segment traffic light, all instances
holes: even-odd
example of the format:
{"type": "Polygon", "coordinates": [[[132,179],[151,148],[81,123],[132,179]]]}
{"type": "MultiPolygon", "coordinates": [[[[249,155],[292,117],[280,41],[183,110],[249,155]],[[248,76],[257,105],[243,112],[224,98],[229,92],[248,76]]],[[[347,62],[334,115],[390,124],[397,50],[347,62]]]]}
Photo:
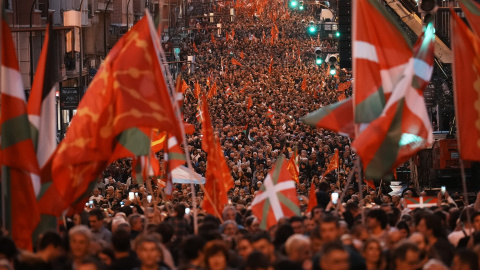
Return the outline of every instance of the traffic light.
{"type": "Polygon", "coordinates": [[[337,38],[340,37],[340,32],[338,30],[335,34],[335,35],[337,38]]]}
{"type": "Polygon", "coordinates": [[[295,9],[298,5],[298,1],[296,0],[291,0],[289,5],[290,5],[291,8],[295,9]]]}
{"type": "Polygon", "coordinates": [[[316,56],[315,64],[318,65],[322,65],[323,61],[321,57],[320,56],[316,56]]]}
{"type": "Polygon", "coordinates": [[[315,49],[315,53],[316,57],[315,62],[316,65],[322,65],[323,61],[322,57],[321,56],[322,51],[321,47],[316,47],[315,49]]]}
{"type": "Polygon", "coordinates": [[[299,8],[299,10],[304,10],[304,6],[302,5],[300,5],[299,8]]]}
{"type": "Polygon", "coordinates": [[[336,76],[336,69],[334,65],[332,67],[331,65],[330,71],[330,75],[334,76],[335,74],[336,76]]]}
{"type": "Polygon", "coordinates": [[[421,14],[421,18],[424,25],[427,25],[428,23],[433,21],[434,14],[436,13],[438,9],[438,5],[437,5],[435,0],[419,0],[418,8],[418,12],[421,14]]]}
{"type": "Polygon", "coordinates": [[[315,25],[310,25],[308,28],[308,30],[309,34],[313,34],[312,35],[316,33],[317,31],[317,29],[315,25]]]}

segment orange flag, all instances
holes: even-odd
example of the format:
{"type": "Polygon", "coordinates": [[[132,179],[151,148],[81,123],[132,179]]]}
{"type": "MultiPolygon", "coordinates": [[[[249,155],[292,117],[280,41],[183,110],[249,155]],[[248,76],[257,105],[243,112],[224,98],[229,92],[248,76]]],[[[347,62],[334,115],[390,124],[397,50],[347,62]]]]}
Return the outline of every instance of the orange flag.
{"type": "Polygon", "coordinates": [[[197,98],[198,99],[201,92],[200,86],[198,82],[195,82],[195,86],[194,93],[195,98],[197,98]]]}
{"type": "Polygon", "coordinates": [[[338,149],[335,149],[335,152],[330,161],[330,162],[327,167],[326,172],[322,175],[324,176],[331,172],[339,167],[339,156],[338,149]]]}
{"type": "Polygon", "coordinates": [[[229,38],[229,34],[230,33],[226,32],[226,42],[228,42],[230,37],[229,38]]]}
{"type": "Polygon", "coordinates": [[[213,33],[211,33],[211,42],[214,43],[216,42],[215,38],[213,33]]]}
{"type": "Polygon", "coordinates": [[[242,64],[235,59],[233,57],[231,61],[233,65],[242,66],[242,64]]]}
{"type": "Polygon", "coordinates": [[[184,94],[187,88],[188,90],[189,87],[185,81],[186,80],[182,80],[182,85],[181,92],[184,94]]]}
{"type": "Polygon", "coordinates": [[[315,189],[315,184],[312,180],[311,186],[309,192],[309,201],[307,207],[307,212],[311,212],[315,206],[316,207],[318,204],[315,189]]]}
{"type": "Polygon", "coordinates": [[[295,145],[294,152],[287,165],[287,169],[290,174],[290,175],[296,183],[299,183],[299,169],[297,161],[298,157],[298,151],[296,146],[295,145]]]}
{"type": "MultiPolygon", "coordinates": [[[[89,187],[106,167],[114,149],[120,145],[127,147],[138,155],[148,155],[149,148],[140,149],[137,141],[138,137],[129,138],[125,141],[120,141],[118,137],[128,131],[139,128],[158,128],[173,134],[178,138],[183,137],[171,102],[172,98],[168,91],[158,54],[163,49],[155,42],[158,38],[157,33],[149,30],[154,29],[151,17],[148,13],[128,32],[117,42],[108,55],[78,106],[77,114],[73,119],[65,138],[59,146],[53,161],[52,174],[54,182],[62,199],[69,205],[84,206],[85,194],[89,193],[89,187]],[[138,76],[132,76],[131,69],[135,69],[138,76]],[[142,46],[138,46],[140,41],[142,46]]],[[[143,136],[146,140],[150,145],[150,136],[143,136]]]]}
{"type": "Polygon", "coordinates": [[[250,82],[247,82],[242,88],[239,92],[239,93],[243,94],[245,91],[246,87],[250,85],[250,82]]]}
{"type": "Polygon", "coordinates": [[[245,52],[241,51],[240,56],[241,59],[244,59],[244,53],[245,52]]]}
{"type": "Polygon", "coordinates": [[[273,61],[273,57],[270,62],[269,69],[268,68],[268,73],[271,74],[272,73],[273,61]]]}
{"type": "Polygon", "coordinates": [[[196,45],[194,41],[193,44],[193,48],[195,53],[198,53],[198,50],[196,45]]]}
{"type": "Polygon", "coordinates": [[[233,28],[231,34],[231,39],[233,40],[235,36],[235,32],[233,28]]]}
{"type": "Polygon", "coordinates": [[[251,110],[250,109],[253,105],[253,101],[251,97],[251,96],[248,97],[247,110],[251,110]]]}
{"type": "Polygon", "coordinates": [[[304,92],[307,88],[307,80],[305,75],[303,78],[303,79],[301,87],[301,88],[304,92]]]}
{"type": "Polygon", "coordinates": [[[346,99],[346,97],[345,93],[342,93],[342,94],[338,96],[338,101],[342,101],[346,99]]]}
{"type": "Polygon", "coordinates": [[[217,95],[217,91],[216,80],[215,80],[211,88],[208,93],[207,98],[208,99],[210,99],[217,95]]]}
{"type": "Polygon", "coordinates": [[[160,131],[156,129],[154,129],[152,133],[151,144],[151,148],[154,153],[158,152],[164,149],[164,145],[167,137],[167,133],[163,131],[160,131]]]}

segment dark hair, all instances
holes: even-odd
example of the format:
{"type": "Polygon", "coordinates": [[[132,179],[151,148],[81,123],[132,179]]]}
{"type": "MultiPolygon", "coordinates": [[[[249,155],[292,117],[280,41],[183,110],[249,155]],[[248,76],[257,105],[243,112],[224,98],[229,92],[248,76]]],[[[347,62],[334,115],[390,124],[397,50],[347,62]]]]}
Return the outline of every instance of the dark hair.
{"type": "Polygon", "coordinates": [[[280,225],[275,232],[275,238],[273,242],[277,250],[280,250],[281,248],[285,243],[290,236],[294,234],[294,231],[291,225],[287,223],[283,223],[285,224],[280,225]]]}
{"type": "Polygon", "coordinates": [[[196,235],[192,235],[184,239],[181,244],[181,249],[184,259],[188,260],[192,260],[198,258],[198,253],[204,249],[206,242],[204,238],[196,235]]]}
{"type": "Polygon", "coordinates": [[[46,231],[39,239],[38,246],[38,250],[45,250],[48,246],[53,245],[55,248],[63,245],[63,241],[61,237],[57,232],[51,231],[46,231]]]}
{"type": "Polygon", "coordinates": [[[399,221],[396,225],[396,227],[398,230],[405,229],[407,232],[407,236],[410,235],[410,228],[406,222],[402,220],[403,221],[399,221]]]}
{"type": "Polygon", "coordinates": [[[407,241],[406,241],[402,243],[394,250],[393,255],[393,259],[396,260],[398,259],[403,261],[404,260],[406,259],[406,255],[409,250],[419,253],[419,249],[417,245],[411,242],[407,241]]]}
{"type": "Polygon", "coordinates": [[[97,270],[101,270],[106,268],[104,266],[103,264],[98,258],[91,256],[89,256],[82,260],[77,267],[83,265],[94,265],[97,270]]]}
{"type": "Polygon", "coordinates": [[[156,226],[156,228],[155,232],[156,232],[161,235],[162,239],[162,243],[170,243],[175,231],[175,230],[172,224],[167,222],[162,222],[156,226]]]}
{"type": "Polygon", "coordinates": [[[326,214],[325,216],[324,214],[321,220],[320,224],[327,223],[335,223],[335,224],[338,229],[339,225],[339,221],[338,218],[333,215],[329,214],[326,214]]]}
{"type": "Polygon", "coordinates": [[[248,270],[267,269],[270,265],[270,263],[269,258],[262,253],[258,251],[255,250],[248,256],[245,262],[245,269],[248,270]]]}
{"type": "Polygon", "coordinates": [[[110,248],[105,248],[101,249],[99,253],[102,253],[106,255],[112,260],[116,259],[115,258],[114,251],[110,248]]]}
{"type": "Polygon", "coordinates": [[[130,251],[131,247],[130,240],[130,233],[126,230],[122,229],[118,229],[113,233],[112,238],[112,246],[115,251],[120,252],[126,252],[130,251]]]}
{"type": "Polygon", "coordinates": [[[98,209],[94,209],[92,210],[88,213],[89,217],[96,216],[98,220],[103,221],[104,217],[102,210],[98,209]]]}
{"type": "Polygon", "coordinates": [[[465,223],[469,223],[473,222],[473,216],[475,213],[475,209],[474,211],[473,207],[465,207],[461,212],[460,217],[460,221],[465,224],[465,223]],[[468,219],[467,211],[470,217],[470,218],[469,222],[467,219],[468,219]]]}
{"type": "Polygon", "coordinates": [[[469,269],[473,270],[474,269],[479,269],[479,264],[477,255],[474,251],[464,248],[457,250],[454,256],[458,256],[459,260],[464,265],[468,265],[469,269]]]}
{"type": "Polygon", "coordinates": [[[322,191],[328,191],[329,187],[330,188],[329,184],[325,181],[320,181],[318,185],[319,190],[322,191]]]}
{"type": "Polygon", "coordinates": [[[331,252],[336,250],[343,251],[347,252],[347,251],[343,245],[343,244],[339,242],[333,241],[334,242],[329,242],[324,245],[322,249],[322,257],[328,257],[331,252]]]}
{"type": "Polygon", "coordinates": [[[425,213],[420,220],[421,221],[422,219],[425,220],[425,224],[427,229],[431,229],[433,234],[436,238],[440,238],[445,236],[445,231],[442,224],[440,217],[434,214],[430,213],[425,213]]]}
{"type": "Polygon", "coordinates": [[[346,210],[349,211],[355,211],[359,209],[360,208],[358,204],[354,202],[348,202],[346,205],[346,210]]]}
{"type": "Polygon", "coordinates": [[[385,229],[387,227],[388,223],[388,217],[384,210],[380,209],[374,209],[370,211],[369,211],[367,215],[367,218],[373,218],[380,222],[382,230],[383,229],[385,229]]]}
{"type": "Polygon", "coordinates": [[[261,240],[264,239],[271,243],[271,240],[269,235],[268,232],[264,231],[262,231],[254,234],[251,239],[253,240],[251,242],[253,243],[261,240]]]}
{"type": "Polygon", "coordinates": [[[18,254],[18,250],[13,240],[7,237],[4,237],[0,238],[0,254],[3,254],[6,259],[10,261],[14,259],[17,255],[18,254]]]}
{"type": "Polygon", "coordinates": [[[223,240],[214,240],[207,243],[204,248],[204,259],[205,265],[208,270],[209,267],[208,262],[210,257],[211,257],[219,253],[223,254],[227,262],[228,262],[229,258],[229,252],[228,248],[223,240]]]}
{"type": "Polygon", "coordinates": [[[302,222],[303,224],[304,218],[299,216],[298,216],[294,216],[290,218],[289,221],[290,224],[294,222],[302,222]]]}

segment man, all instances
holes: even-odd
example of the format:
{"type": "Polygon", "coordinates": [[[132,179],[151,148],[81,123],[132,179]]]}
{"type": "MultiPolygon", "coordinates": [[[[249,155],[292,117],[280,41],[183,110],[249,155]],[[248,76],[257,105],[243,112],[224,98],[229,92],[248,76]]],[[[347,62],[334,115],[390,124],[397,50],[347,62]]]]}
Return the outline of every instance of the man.
{"type": "Polygon", "coordinates": [[[311,269],[312,265],[311,264],[310,239],[302,234],[294,234],[288,238],[285,244],[285,249],[288,259],[301,265],[303,269],[311,269]]]}
{"type": "Polygon", "coordinates": [[[305,228],[303,220],[303,218],[298,216],[294,216],[290,218],[290,224],[292,227],[295,234],[305,235],[305,228]]]}
{"type": "Polygon", "coordinates": [[[320,258],[320,266],[322,270],[346,270],[351,269],[349,261],[349,254],[345,248],[341,243],[335,242],[332,242],[325,244],[322,250],[322,255],[320,258]]]}
{"type": "Polygon", "coordinates": [[[144,228],[145,222],[144,218],[139,214],[133,214],[129,216],[128,220],[130,225],[131,231],[131,237],[130,235],[131,240],[133,240],[139,235],[142,233],[144,228]]]}
{"type": "Polygon", "coordinates": [[[206,243],[206,241],[200,236],[196,235],[192,235],[182,241],[181,245],[181,249],[183,257],[180,261],[181,261],[181,265],[180,265],[179,269],[191,270],[198,269],[202,269],[203,259],[204,261],[204,256],[203,249],[206,243]]]}
{"type": "Polygon", "coordinates": [[[275,247],[271,241],[269,236],[267,232],[263,231],[254,235],[252,241],[252,245],[254,249],[259,251],[265,255],[269,260],[272,264],[276,261],[278,256],[275,252],[275,247]]]}
{"type": "Polygon", "coordinates": [[[111,266],[108,268],[111,270],[130,270],[140,265],[140,262],[135,254],[136,253],[131,252],[130,235],[128,231],[124,229],[118,229],[113,233],[112,238],[112,245],[114,252],[115,259],[113,260],[111,266]]]}
{"type": "Polygon", "coordinates": [[[413,270],[418,269],[419,259],[419,249],[414,243],[406,241],[398,246],[393,253],[393,258],[396,270],[413,270]]]}
{"type": "Polygon", "coordinates": [[[242,260],[246,260],[253,251],[254,251],[253,246],[251,241],[252,241],[250,237],[246,235],[242,235],[237,238],[237,246],[236,244],[238,254],[244,259],[242,260]]]}
{"type": "Polygon", "coordinates": [[[451,263],[453,258],[454,248],[448,241],[445,236],[445,231],[442,225],[441,219],[436,215],[432,213],[428,212],[427,213],[423,213],[416,227],[417,232],[421,233],[427,237],[430,248],[429,254],[432,254],[432,257],[442,261],[446,265],[451,265],[451,263]]]}
{"type": "Polygon", "coordinates": [[[100,190],[97,188],[96,187],[93,191],[93,195],[88,199],[91,200],[95,200],[99,205],[100,201],[104,200],[104,197],[100,194],[100,190]]]}
{"type": "Polygon", "coordinates": [[[89,223],[93,236],[95,239],[99,239],[105,241],[106,243],[110,243],[111,241],[112,234],[109,230],[105,228],[104,223],[104,219],[103,212],[99,209],[94,209],[89,212],[89,223]]]}
{"type": "Polygon", "coordinates": [[[379,239],[382,243],[384,245],[386,244],[388,237],[388,233],[386,229],[388,224],[388,218],[386,212],[381,209],[374,209],[370,211],[369,211],[367,215],[366,222],[367,227],[369,231],[372,236],[379,239]]]}
{"type": "Polygon", "coordinates": [[[162,263],[162,258],[163,258],[160,245],[160,236],[155,233],[151,234],[144,234],[138,237],[136,241],[136,245],[135,250],[141,265],[139,269],[146,270],[152,270],[169,269],[162,263]]]}

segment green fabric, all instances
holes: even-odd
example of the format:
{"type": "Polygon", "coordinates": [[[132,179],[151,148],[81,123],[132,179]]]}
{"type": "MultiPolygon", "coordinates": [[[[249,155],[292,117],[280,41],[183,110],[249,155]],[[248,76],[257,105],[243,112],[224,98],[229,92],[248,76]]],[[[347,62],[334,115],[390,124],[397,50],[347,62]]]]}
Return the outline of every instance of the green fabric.
{"type": "Polygon", "coordinates": [[[30,139],[31,134],[30,133],[30,129],[29,125],[24,124],[29,122],[27,114],[23,114],[16,117],[14,117],[6,121],[2,124],[1,129],[6,131],[9,130],[15,130],[15,132],[2,132],[1,143],[1,149],[5,149],[18,143],[26,140],[30,139]]]}

